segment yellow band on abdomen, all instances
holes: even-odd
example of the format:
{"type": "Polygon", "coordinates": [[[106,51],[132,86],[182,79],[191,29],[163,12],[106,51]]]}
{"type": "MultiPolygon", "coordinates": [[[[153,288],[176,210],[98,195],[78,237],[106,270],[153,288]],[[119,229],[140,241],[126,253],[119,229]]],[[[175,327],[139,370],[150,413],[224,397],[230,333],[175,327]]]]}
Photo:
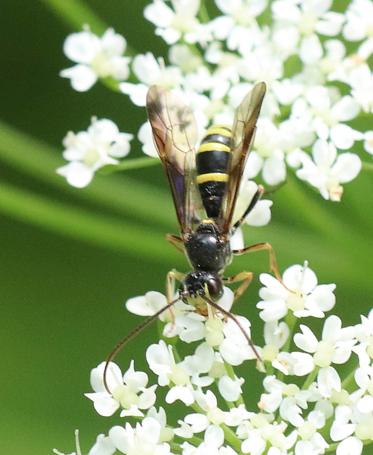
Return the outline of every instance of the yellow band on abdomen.
{"type": "Polygon", "coordinates": [[[211,181],[220,182],[227,182],[228,180],[228,174],[224,173],[205,173],[207,174],[198,175],[196,179],[198,185],[199,184],[200,184],[211,181]]]}
{"type": "Polygon", "coordinates": [[[201,144],[201,145],[198,150],[198,153],[203,152],[215,151],[219,151],[230,152],[230,147],[222,143],[214,142],[208,142],[201,144]]]}
{"type": "Polygon", "coordinates": [[[206,136],[210,135],[217,134],[228,137],[231,137],[231,132],[229,128],[223,127],[219,125],[214,125],[208,129],[206,133],[206,136]]]}

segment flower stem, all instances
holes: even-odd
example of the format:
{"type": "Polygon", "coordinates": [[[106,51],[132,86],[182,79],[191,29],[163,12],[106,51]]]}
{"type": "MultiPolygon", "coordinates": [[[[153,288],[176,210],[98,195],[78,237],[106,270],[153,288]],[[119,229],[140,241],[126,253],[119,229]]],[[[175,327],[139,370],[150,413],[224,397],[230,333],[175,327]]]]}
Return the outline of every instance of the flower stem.
{"type": "Polygon", "coordinates": [[[362,161],[362,170],[364,171],[373,172],[373,163],[369,162],[362,161]]]}
{"type": "Polygon", "coordinates": [[[79,435],[79,431],[77,428],[75,431],[75,437],[76,451],[76,455],[82,455],[81,447],[80,446],[79,435]]]}
{"type": "Polygon", "coordinates": [[[224,434],[226,441],[230,444],[232,448],[238,452],[242,451],[241,450],[241,441],[235,434],[227,425],[223,424],[220,425],[224,432],[224,434]]]}
{"type": "Polygon", "coordinates": [[[356,368],[353,368],[344,379],[342,382],[342,388],[347,389],[348,389],[349,386],[354,379],[356,368]]]}
{"type": "Polygon", "coordinates": [[[181,453],[181,448],[179,444],[170,442],[169,443],[172,450],[172,452],[177,453],[181,453]]]}
{"type": "Polygon", "coordinates": [[[309,386],[310,386],[317,376],[319,369],[318,367],[315,367],[313,371],[309,374],[302,387],[302,390],[307,390],[309,386]]]}
{"type": "Polygon", "coordinates": [[[201,0],[199,13],[198,16],[201,21],[201,22],[206,23],[210,21],[210,20],[206,5],[204,0],[201,0]]]}
{"type": "Polygon", "coordinates": [[[101,34],[108,28],[104,21],[103,22],[85,2],[78,0],[41,0],[48,8],[67,24],[75,29],[81,29],[82,25],[88,24],[94,33],[101,34]]]}
{"type": "MultiPolygon", "coordinates": [[[[234,370],[232,366],[226,362],[224,362],[224,365],[226,370],[229,377],[234,380],[236,377],[234,370]]],[[[240,394],[238,398],[235,402],[236,406],[237,406],[241,404],[245,404],[245,402],[241,394],[240,394]]],[[[230,408],[231,406],[231,405],[228,401],[227,404],[230,408]]]]}
{"type": "MultiPolygon", "coordinates": [[[[103,34],[108,29],[108,25],[83,1],[79,0],[40,0],[47,7],[60,19],[75,30],[81,30],[83,24],[88,24],[93,32],[99,35],[103,34]]],[[[127,43],[125,55],[131,56],[136,55],[136,51],[127,43]]]]}
{"type": "MultiPolygon", "coordinates": [[[[285,344],[282,349],[283,352],[290,352],[290,349],[292,341],[293,336],[292,336],[296,326],[298,320],[293,314],[290,310],[285,318],[285,322],[287,325],[289,329],[289,335],[287,340],[285,344]]],[[[284,377],[284,373],[280,372],[279,371],[278,378],[279,380],[283,381],[284,377]]]]}
{"type": "Polygon", "coordinates": [[[103,167],[98,172],[104,175],[110,174],[116,172],[143,168],[152,166],[159,165],[160,161],[158,159],[154,159],[147,157],[142,157],[138,158],[135,158],[127,160],[123,160],[118,164],[110,164],[103,167]]]}
{"type": "Polygon", "coordinates": [[[295,330],[298,320],[290,310],[285,318],[285,322],[287,325],[289,329],[289,335],[283,349],[285,352],[289,352],[291,345],[293,337],[293,334],[295,330]]]}

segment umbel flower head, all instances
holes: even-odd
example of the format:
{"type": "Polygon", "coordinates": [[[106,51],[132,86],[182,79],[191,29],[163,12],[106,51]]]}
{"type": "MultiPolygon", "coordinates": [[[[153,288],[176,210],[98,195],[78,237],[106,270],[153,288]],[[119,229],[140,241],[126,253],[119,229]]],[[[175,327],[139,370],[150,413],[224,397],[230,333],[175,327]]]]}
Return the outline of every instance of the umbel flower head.
{"type": "MultiPolygon", "coordinates": [[[[168,55],[156,56],[150,50],[143,54],[126,56],[126,39],[110,28],[101,36],[95,35],[88,27],[67,37],[64,44],[65,55],[76,64],[60,73],[69,79],[74,90],[87,91],[98,80],[118,92],[118,96],[127,95],[135,107],[144,107],[148,88],[154,84],[173,90],[192,108],[200,128],[199,140],[203,135],[203,131],[212,123],[232,125],[235,109],[248,91],[257,81],[266,81],[267,91],[252,153],[247,164],[247,177],[271,187],[285,184],[289,172],[319,192],[324,199],[341,201],[344,185],[357,177],[362,168],[361,159],[369,160],[372,153],[372,131],[368,122],[362,122],[360,127],[357,121],[373,112],[373,76],[369,63],[373,50],[371,31],[373,6],[369,0],[352,0],[344,9],[331,0],[314,1],[286,0],[234,0],[227,2],[216,0],[214,7],[199,0],[153,0],[145,6],[144,17],[155,26],[155,34],[168,45],[168,55]]],[[[157,157],[149,124],[144,123],[137,128],[137,136],[146,155],[157,157]]],[[[89,180],[85,166],[74,166],[75,179],[67,178],[70,185],[79,180],[87,186],[98,167],[91,167],[89,180]]]]}
{"type": "MultiPolygon", "coordinates": [[[[100,434],[88,455],[135,454],[203,454],[207,451],[218,454],[283,455],[310,455],[334,452],[338,455],[363,455],[363,446],[373,442],[373,391],[371,385],[373,376],[372,323],[372,311],[355,326],[343,327],[341,319],[335,315],[326,317],[320,337],[307,324],[310,319],[323,320],[335,304],[334,284],[320,285],[315,274],[305,262],[304,266],[294,265],[285,270],[283,283],[263,273],[259,279],[267,285],[259,292],[275,301],[287,302],[286,311],[275,311],[270,322],[263,311],[264,337],[256,340],[256,347],[261,357],[260,363],[234,322],[215,311],[209,311],[206,316],[197,313],[194,307],[178,300],[172,314],[165,312],[160,315],[162,339],[146,348],[144,352],[150,374],[135,370],[133,360],[123,376],[116,363],[109,363],[105,389],[103,378],[104,362],[91,371],[91,382],[94,392],[86,394],[100,415],[109,416],[119,411],[121,419],[105,434],[100,434]],[[245,386],[257,375],[261,376],[263,391],[258,397],[256,406],[248,406],[245,386]],[[173,404],[179,402],[184,405],[179,408],[170,414],[173,404]],[[352,360],[357,367],[341,368],[352,360]],[[242,364],[246,366],[237,374],[235,367],[242,364]]],[[[164,304],[166,298],[160,293],[152,292],[127,300],[127,309],[143,316],[155,314],[164,304]]],[[[226,309],[232,308],[233,294],[228,288],[219,303],[226,309]]],[[[251,323],[242,316],[236,316],[249,335],[251,323]]]]}

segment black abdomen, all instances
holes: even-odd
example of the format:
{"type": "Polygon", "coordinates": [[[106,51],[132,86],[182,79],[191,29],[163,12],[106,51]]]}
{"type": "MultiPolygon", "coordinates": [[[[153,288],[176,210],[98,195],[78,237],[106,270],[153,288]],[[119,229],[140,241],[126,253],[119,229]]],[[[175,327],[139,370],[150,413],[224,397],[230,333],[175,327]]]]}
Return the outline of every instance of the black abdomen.
{"type": "Polygon", "coordinates": [[[208,130],[198,150],[196,158],[197,174],[198,172],[197,181],[203,204],[205,208],[208,218],[217,218],[219,215],[228,179],[227,173],[230,157],[231,135],[231,131],[228,127],[222,126],[211,126],[208,130]]]}

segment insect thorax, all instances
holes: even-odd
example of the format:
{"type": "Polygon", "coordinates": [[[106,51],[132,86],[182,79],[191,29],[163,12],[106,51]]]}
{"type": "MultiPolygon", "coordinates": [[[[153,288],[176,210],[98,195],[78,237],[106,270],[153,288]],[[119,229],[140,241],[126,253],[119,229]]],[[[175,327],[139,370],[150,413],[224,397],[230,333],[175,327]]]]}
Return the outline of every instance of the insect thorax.
{"type": "Polygon", "coordinates": [[[200,270],[217,273],[221,273],[230,262],[232,257],[232,254],[229,241],[221,235],[215,223],[211,220],[205,220],[200,223],[197,229],[186,238],[185,242],[185,246],[188,258],[191,264],[195,270],[200,270]]]}
{"type": "Polygon", "coordinates": [[[197,152],[196,160],[197,174],[197,182],[204,207],[209,218],[217,218],[219,215],[227,183],[229,177],[227,172],[230,160],[231,144],[231,129],[225,126],[215,125],[208,129],[197,152]]]}

